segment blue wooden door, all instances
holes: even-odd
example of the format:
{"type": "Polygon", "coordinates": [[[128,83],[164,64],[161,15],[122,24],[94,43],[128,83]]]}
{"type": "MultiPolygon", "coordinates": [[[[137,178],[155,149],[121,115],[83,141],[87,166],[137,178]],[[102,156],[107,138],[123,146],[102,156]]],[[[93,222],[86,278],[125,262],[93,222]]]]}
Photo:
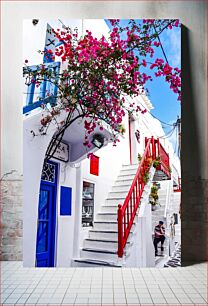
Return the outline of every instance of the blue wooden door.
{"type": "Polygon", "coordinates": [[[39,198],[38,219],[37,233],[36,248],[36,267],[53,267],[54,265],[55,240],[56,222],[56,187],[57,189],[56,180],[56,174],[57,164],[51,162],[46,166],[46,170],[48,181],[42,173],[42,178],[40,186],[39,198]],[[54,176],[48,176],[49,171],[54,168],[54,176]]]}

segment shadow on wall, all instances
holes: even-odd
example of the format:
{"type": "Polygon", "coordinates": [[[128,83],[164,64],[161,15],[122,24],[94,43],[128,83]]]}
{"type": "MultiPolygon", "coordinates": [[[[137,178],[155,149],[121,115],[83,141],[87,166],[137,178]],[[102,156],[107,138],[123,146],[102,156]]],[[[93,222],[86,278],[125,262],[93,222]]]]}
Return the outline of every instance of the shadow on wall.
{"type": "MultiPolygon", "coordinates": [[[[196,68],[196,63],[193,64],[193,59],[194,53],[191,48],[190,39],[191,33],[186,27],[182,25],[182,117],[181,152],[182,174],[182,197],[181,201],[182,223],[181,234],[182,258],[182,266],[190,265],[190,264],[202,262],[208,260],[207,234],[208,230],[207,224],[204,216],[207,214],[207,199],[205,198],[206,184],[203,173],[205,166],[204,144],[202,132],[202,128],[205,127],[204,114],[202,110],[205,102],[198,100],[198,91],[202,88],[197,88],[196,83],[200,80],[196,80],[197,75],[193,68],[196,68]]],[[[203,60],[201,57],[197,60],[203,60]]]]}

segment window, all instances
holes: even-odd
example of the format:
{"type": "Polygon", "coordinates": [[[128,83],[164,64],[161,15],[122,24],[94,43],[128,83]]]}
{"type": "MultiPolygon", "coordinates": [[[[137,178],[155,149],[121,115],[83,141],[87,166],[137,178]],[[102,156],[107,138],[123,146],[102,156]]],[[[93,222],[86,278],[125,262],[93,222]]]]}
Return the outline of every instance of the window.
{"type": "Polygon", "coordinates": [[[89,182],[83,181],[83,186],[82,205],[82,226],[85,227],[92,226],[93,224],[94,205],[94,184],[89,182]]]}

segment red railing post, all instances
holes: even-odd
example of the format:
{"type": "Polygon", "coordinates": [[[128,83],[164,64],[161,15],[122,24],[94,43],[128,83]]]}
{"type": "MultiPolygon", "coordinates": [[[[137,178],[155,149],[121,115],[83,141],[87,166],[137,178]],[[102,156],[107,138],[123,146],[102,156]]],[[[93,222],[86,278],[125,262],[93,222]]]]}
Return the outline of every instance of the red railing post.
{"type": "Polygon", "coordinates": [[[123,255],[123,234],[122,217],[122,206],[120,203],[118,206],[118,257],[122,257],[123,255]]]}
{"type": "Polygon", "coordinates": [[[178,177],[178,182],[179,190],[181,190],[181,179],[182,178],[178,177]]]}
{"type": "Polygon", "coordinates": [[[155,160],[156,158],[156,154],[155,145],[155,141],[153,136],[151,137],[152,149],[152,159],[155,160]]]}
{"type": "Polygon", "coordinates": [[[157,152],[158,156],[160,156],[160,142],[158,137],[157,142],[158,151],[157,152]]]}

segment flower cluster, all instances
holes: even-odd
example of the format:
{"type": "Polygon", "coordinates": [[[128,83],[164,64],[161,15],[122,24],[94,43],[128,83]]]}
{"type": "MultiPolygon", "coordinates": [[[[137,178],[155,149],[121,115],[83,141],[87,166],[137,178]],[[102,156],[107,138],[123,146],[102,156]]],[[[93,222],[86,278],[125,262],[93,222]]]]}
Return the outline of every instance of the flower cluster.
{"type": "MultiPolygon", "coordinates": [[[[110,22],[113,27],[107,40],[104,35],[100,40],[93,36],[92,32],[87,31],[83,37],[79,37],[78,30],[69,28],[53,30],[53,34],[60,42],[54,53],[49,49],[43,51],[45,56],[49,57],[53,60],[55,56],[60,58],[66,68],[61,72],[59,80],[56,111],[65,110],[68,115],[64,129],[69,126],[72,113],[76,114],[83,119],[85,131],[85,136],[84,145],[90,148],[91,144],[89,137],[96,128],[103,129],[102,122],[104,121],[110,126],[112,131],[114,144],[118,141],[117,133],[127,110],[139,112],[145,114],[146,110],[142,108],[134,102],[128,105],[125,100],[125,96],[136,97],[145,91],[147,82],[152,79],[150,75],[143,70],[156,69],[155,76],[163,76],[170,85],[170,88],[180,97],[180,89],[181,83],[180,79],[181,73],[179,69],[170,67],[163,59],[156,59],[152,64],[147,61],[146,56],[153,58],[154,53],[154,49],[160,47],[160,43],[158,40],[159,33],[166,29],[179,26],[178,20],[155,20],[151,19],[143,20],[142,24],[130,19],[128,27],[121,27],[118,19],[111,19],[110,22]]],[[[53,78],[47,72],[43,65],[41,70],[36,76],[36,85],[39,86],[45,77],[53,83],[53,78]]],[[[57,114],[48,114],[41,119],[41,125],[46,129],[57,114]]]]}

